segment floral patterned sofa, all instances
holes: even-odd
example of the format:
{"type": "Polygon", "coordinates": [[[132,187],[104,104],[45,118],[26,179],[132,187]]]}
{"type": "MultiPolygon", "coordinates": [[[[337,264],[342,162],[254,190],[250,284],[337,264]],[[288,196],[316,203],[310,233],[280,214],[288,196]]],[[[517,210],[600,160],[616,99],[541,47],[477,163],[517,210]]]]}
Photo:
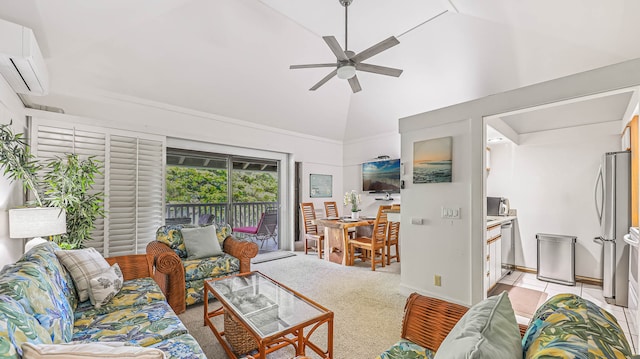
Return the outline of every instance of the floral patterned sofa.
{"type": "Polygon", "coordinates": [[[149,242],[146,251],[156,267],[161,266],[163,272],[172,273],[165,279],[159,280],[166,283],[166,289],[168,300],[175,312],[180,313],[186,310],[186,305],[191,305],[203,301],[204,281],[208,279],[226,276],[231,274],[249,272],[252,258],[258,254],[258,247],[255,243],[239,240],[229,235],[230,231],[230,226],[217,226],[217,236],[224,253],[220,256],[188,260],[182,232],[183,225],[166,225],[160,227],[156,233],[156,241],[149,242]]]}
{"type": "MultiPolygon", "coordinates": [[[[522,352],[507,354],[503,357],[532,358],[573,358],[577,359],[598,358],[639,358],[634,356],[622,330],[613,315],[589,301],[573,294],[558,294],[551,298],[537,310],[528,327],[520,325],[522,352]]],[[[466,308],[440,300],[413,293],[407,301],[403,323],[402,339],[380,355],[377,359],[426,358],[439,358],[436,353],[449,333],[466,312],[466,308]]]]}
{"type": "Polygon", "coordinates": [[[59,247],[51,242],[34,247],[15,263],[4,267],[0,273],[0,358],[22,358],[22,343],[47,344],[90,342],[124,342],[128,344],[161,349],[168,358],[206,358],[199,345],[167,303],[161,290],[154,280],[149,277],[151,268],[145,255],[138,255],[108,258],[109,264],[118,263],[124,277],[123,288],[105,305],[97,309],[88,301],[79,303],[74,283],[65,267],[61,263],[55,254],[59,247]]]}

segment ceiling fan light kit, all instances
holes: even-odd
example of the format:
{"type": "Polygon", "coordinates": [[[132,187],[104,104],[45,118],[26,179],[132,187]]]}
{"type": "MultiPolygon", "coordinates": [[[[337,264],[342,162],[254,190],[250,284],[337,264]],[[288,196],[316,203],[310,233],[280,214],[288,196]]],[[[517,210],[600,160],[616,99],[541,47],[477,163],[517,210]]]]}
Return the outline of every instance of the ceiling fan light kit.
{"type": "Polygon", "coordinates": [[[341,79],[347,79],[354,94],[362,90],[357,76],[356,71],[362,71],[390,76],[398,77],[402,74],[402,70],[398,69],[369,64],[363,63],[362,62],[400,43],[394,35],[358,53],[348,50],[348,7],[354,0],[338,0],[341,5],[345,7],[345,49],[343,50],[334,36],[324,36],[323,38],[336,57],[336,62],[334,63],[299,65],[291,65],[290,69],[314,68],[325,67],[335,67],[335,69],[313,86],[309,90],[314,91],[332,78],[336,76],[341,79]]]}
{"type": "Polygon", "coordinates": [[[344,66],[340,66],[337,70],[337,77],[341,79],[349,79],[353,78],[356,74],[356,67],[352,65],[342,65],[344,66]]]}

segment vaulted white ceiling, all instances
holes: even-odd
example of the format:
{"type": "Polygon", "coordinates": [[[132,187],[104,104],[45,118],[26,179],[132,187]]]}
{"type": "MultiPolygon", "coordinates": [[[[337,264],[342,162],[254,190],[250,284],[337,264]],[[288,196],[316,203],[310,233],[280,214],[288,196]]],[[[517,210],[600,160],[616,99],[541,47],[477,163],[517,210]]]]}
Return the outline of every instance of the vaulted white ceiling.
{"type": "Polygon", "coordinates": [[[35,102],[60,107],[72,114],[82,105],[84,96],[111,94],[190,109],[322,137],[346,141],[397,131],[399,118],[531,84],[639,57],[640,47],[636,46],[640,23],[634,18],[640,11],[640,2],[633,0],[489,0],[485,1],[469,0],[355,0],[349,9],[349,48],[358,52],[392,35],[398,37],[400,44],[372,58],[367,62],[405,70],[400,78],[364,73],[358,73],[363,90],[353,95],[346,81],[334,78],[315,92],[307,90],[332,69],[288,70],[290,64],[334,62],[335,58],[320,36],[333,35],[344,45],[344,10],[337,0],[6,0],[0,0],[0,17],[32,28],[43,51],[51,76],[51,96],[31,99],[35,102]],[[444,11],[448,12],[429,22],[423,22],[444,11]]]}

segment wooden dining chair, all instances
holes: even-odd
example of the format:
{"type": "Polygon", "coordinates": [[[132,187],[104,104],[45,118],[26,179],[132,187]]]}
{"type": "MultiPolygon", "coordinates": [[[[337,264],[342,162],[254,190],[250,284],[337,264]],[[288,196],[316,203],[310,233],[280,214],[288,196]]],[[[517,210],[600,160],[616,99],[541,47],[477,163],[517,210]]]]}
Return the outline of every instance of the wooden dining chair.
{"type": "Polygon", "coordinates": [[[326,217],[339,217],[336,201],[331,201],[333,202],[324,202],[325,214],[326,217]]]}
{"type": "Polygon", "coordinates": [[[350,264],[353,265],[355,260],[355,249],[360,249],[361,253],[359,257],[362,261],[369,260],[371,261],[371,270],[375,271],[376,264],[380,263],[384,268],[385,264],[385,254],[387,234],[387,214],[383,211],[390,209],[391,205],[383,205],[379,207],[373,227],[371,237],[357,237],[354,239],[349,240],[349,248],[350,264]],[[369,254],[369,258],[365,258],[363,252],[368,250],[369,254]]]}
{"type": "MultiPolygon", "coordinates": [[[[386,245],[386,262],[389,266],[391,259],[395,258],[396,262],[400,262],[399,244],[400,222],[388,222],[387,238],[386,245]],[[393,255],[391,255],[391,247],[395,245],[395,250],[393,255]]],[[[393,205],[392,208],[393,210],[396,205],[393,205]]]]}
{"type": "Polygon", "coordinates": [[[319,231],[317,226],[311,222],[316,219],[314,206],[312,202],[304,202],[300,204],[300,208],[303,218],[304,232],[305,244],[304,242],[305,254],[308,254],[308,250],[311,249],[316,251],[320,259],[322,259],[324,242],[324,234],[319,231]]]}
{"type": "MultiPolygon", "coordinates": [[[[337,205],[335,201],[332,201],[328,202],[324,202],[325,211],[325,215],[327,218],[334,217],[339,218],[339,214],[337,205]]],[[[356,237],[356,228],[352,228],[354,227],[348,229],[348,233],[350,238],[352,239],[356,237]]]]}

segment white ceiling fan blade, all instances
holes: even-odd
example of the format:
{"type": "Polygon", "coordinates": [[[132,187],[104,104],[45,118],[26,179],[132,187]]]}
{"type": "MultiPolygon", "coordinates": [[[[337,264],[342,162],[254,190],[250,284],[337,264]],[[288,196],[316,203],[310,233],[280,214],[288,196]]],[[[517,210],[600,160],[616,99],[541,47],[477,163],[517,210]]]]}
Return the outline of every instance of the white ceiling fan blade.
{"type": "Polygon", "coordinates": [[[315,64],[295,65],[290,65],[290,69],[297,69],[312,68],[331,67],[335,67],[338,65],[335,63],[327,63],[325,64],[315,64]]]}
{"type": "Polygon", "coordinates": [[[398,77],[402,74],[403,70],[399,69],[381,66],[363,63],[359,63],[355,65],[357,70],[373,73],[396,77],[398,77]]]}
{"type": "Polygon", "coordinates": [[[316,90],[325,83],[337,75],[337,69],[335,69],[312,87],[311,89],[310,87],[310,91],[314,91],[316,90]]]}
{"type": "Polygon", "coordinates": [[[349,59],[348,58],[343,50],[334,36],[323,36],[323,38],[336,57],[339,61],[346,61],[349,59]]]}
{"type": "Polygon", "coordinates": [[[361,86],[357,77],[357,75],[355,75],[347,81],[349,82],[349,83],[354,94],[362,90],[361,86]]]}
{"type": "Polygon", "coordinates": [[[362,51],[350,59],[357,63],[372,57],[385,50],[399,44],[399,40],[393,36],[392,36],[372,46],[367,49],[362,51]]]}

